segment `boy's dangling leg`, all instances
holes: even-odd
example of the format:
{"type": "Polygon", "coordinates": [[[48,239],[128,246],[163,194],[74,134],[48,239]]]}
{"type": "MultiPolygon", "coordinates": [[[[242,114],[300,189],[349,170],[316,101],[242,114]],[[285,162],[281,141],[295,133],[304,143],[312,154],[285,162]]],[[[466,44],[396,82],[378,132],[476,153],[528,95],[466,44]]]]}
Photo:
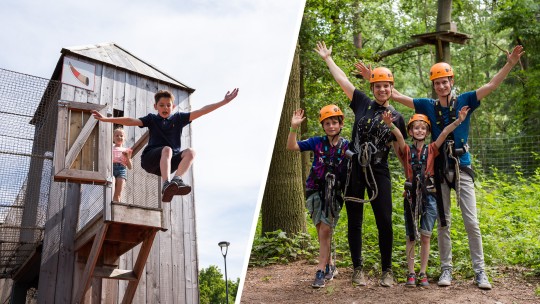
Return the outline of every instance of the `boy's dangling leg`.
{"type": "Polygon", "coordinates": [[[171,166],[172,150],[170,147],[164,146],[161,151],[160,166],[160,171],[163,185],[162,186],[162,202],[171,202],[172,198],[176,192],[177,188],[175,184],[169,181],[169,174],[171,166]]]}
{"type": "Polygon", "coordinates": [[[175,158],[180,158],[175,175],[171,181],[172,183],[176,184],[177,188],[177,192],[174,194],[181,195],[188,195],[191,191],[191,187],[183,182],[181,176],[191,167],[195,154],[194,149],[189,148],[184,150],[179,154],[174,156],[173,161],[179,161],[175,158]]]}

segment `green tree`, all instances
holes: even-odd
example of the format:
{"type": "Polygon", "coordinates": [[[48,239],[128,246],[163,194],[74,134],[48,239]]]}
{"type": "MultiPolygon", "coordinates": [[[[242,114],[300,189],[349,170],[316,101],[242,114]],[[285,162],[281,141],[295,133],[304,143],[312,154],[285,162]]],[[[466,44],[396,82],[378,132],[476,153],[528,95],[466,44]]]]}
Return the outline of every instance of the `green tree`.
{"type": "Polygon", "coordinates": [[[301,158],[300,154],[285,150],[286,144],[289,131],[291,116],[294,110],[298,109],[300,105],[300,69],[298,51],[298,46],[294,58],[284,103],[280,119],[279,126],[275,142],[267,180],[265,188],[261,207],[262,227],[261,231],[263,235],[267,232],[272,232],[281,230],[291,235],[306,231],[303,185],[301,166],[301,158]]]}
{"type": "MultiPolygon", "coordinates": [[[[224,277],[217,266],[212,265],[207,268],[200,270],[199,275],[199,281],[200,303],[205,304],[209,304],[226,303],[226,287],[224,277]]],[[[234,303],[236,298],[239,283],[239,279],[238,277],[235,283],[228,278],[229,299],[229,303],[234,303]]]]}

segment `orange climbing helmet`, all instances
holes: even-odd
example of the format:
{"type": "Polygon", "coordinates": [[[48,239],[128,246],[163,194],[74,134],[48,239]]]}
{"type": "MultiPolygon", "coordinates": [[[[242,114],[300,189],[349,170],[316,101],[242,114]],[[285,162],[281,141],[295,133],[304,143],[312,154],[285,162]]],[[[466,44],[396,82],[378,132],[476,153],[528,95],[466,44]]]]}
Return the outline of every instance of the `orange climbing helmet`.
{"type": "Polygon", "coordinates": [[[383,67],[379,67],[377,68],[376,68],[371,71],[370,82],[371,83],[386,81],[391,82],[393,85],[394,81],[394,78],[392,72],[387,68],[383,67]]]}
{"type": "Polygon", "coordinates": [[[411,129],[413,122],[418,121],[422,121],[428,124],[428,131],[431,131],[431,126],[429,118],[426,115],[422,114],[414,114],[410,119],[407,125],[407,133],[411,129]]]}
{"type": "Polygon", "coordinates": [[[444,62],[439,62],[432,66],[430,70],[430,80],[432,81],[435,79],[445,77],[454,77],[453,69],[452,68],[448,63],[444,62]]]}
{"type": "Polygon", "coordinates": [[[343,113],[337,105],[331,104],[332,105],[327,105],[323,107],[320,109],[319,122],[323,123],[322,122],[323,120],[327,118],[337,116],[341,116],[343,120],[344,119],[344,115],[343,113]]]}

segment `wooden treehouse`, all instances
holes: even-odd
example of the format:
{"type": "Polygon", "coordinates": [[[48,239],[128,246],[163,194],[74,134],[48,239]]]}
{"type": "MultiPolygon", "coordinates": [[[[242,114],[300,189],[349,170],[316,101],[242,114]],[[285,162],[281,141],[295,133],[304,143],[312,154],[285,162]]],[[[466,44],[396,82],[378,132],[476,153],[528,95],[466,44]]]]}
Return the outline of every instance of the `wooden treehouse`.
{"type": "MultiPolygon", "coordinates": [[[[10,277],[12,303],[26,303],[28,281],[37,281],[37,303],[198,303],[198,275],[194,199],[193,194],[174,198],[171,203],[161,203],[160,178],[145,172],[140,166],[140,155],[147,141],[146,129],[135,127],[125,127],[126,135],[125,146],[133,148],[133,169],[129,170],[121,202],[113,202],[114,180],[112,173],[112,124],[100,122],[93,118],[89,111],[98,110],[104,115],[139,117],[155,111],[153,95],[162,88],[174,93],[176,104],[180,111],[190,111],[189,95],[195,91],[113,43],[64,48],[46,92],[53,97],[42,98],[31,121],[36,127],[36,137],[42,128],[37,127],[46,124],[51,130],[44,144],[52,157],[47,158],[50,183],[47,207],[41,242],[37,242],[35,249],[12,273],[17,274],[10,277]]],[[[189,124],[182,134],[182,148],[191,147],[191,130],[189,124]]],[[[191,169],[184,178],[187,183],[194,184],[191,169]]]]}

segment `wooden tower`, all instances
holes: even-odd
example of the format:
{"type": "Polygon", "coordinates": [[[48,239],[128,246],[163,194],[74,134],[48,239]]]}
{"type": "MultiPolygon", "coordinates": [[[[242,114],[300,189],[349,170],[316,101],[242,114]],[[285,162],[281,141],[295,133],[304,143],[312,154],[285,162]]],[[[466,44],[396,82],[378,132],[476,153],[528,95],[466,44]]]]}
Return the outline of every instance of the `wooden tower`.
{"type": "MultiPolygon", "coordinates": [[[[194,90],[147,63],[114,43],[94,45],[64,48],[52,78],[62,82],[54,98],[42,101],[36,112],[49,113],[39,117],[54,117],[41,124],[55,123],[54,155],[51,181],[41,250],[36,251],[37,258],[31,259],[34,265],[21,265],[22,275],[27,272],[39,273],[38,303],[198,303],[198,271],[195,214],[193,193],[182,197],[175,197],[171,203],[160,203],[160,179],[140,169],[140,155],[147,141],[146,128],[126,127],[126,146],[133,147],[133,169],[128,171],[128,177],[121,202],[112,202],[113,182],[111,157],[113,124],[96,121],[90,114],[91,109],[99,111],[104,115],[140,117],[154,111],[153,96],[159,89],[172,91],[178,111],[190,111],[190,95],[194,90]]],[[[187,125],[181,137],[183,149],[191,146],[191,127],[187,125]]],[[[193,185],[192,170],[183,177],[187,183],[193,185]]]]}

